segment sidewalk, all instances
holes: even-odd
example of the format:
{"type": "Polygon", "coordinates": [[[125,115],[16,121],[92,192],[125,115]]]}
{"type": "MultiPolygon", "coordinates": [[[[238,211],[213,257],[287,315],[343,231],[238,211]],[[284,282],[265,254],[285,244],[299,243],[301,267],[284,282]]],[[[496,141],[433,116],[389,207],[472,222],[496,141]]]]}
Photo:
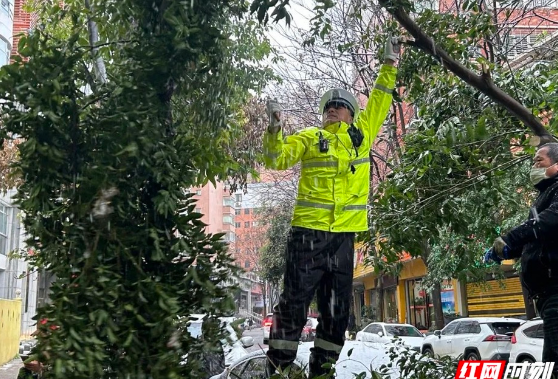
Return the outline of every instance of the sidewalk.
{"type": "Polygon", "coordinates": [[[0,367],[0,379],[16,379],[19,371],[20,367],[22,367],[22,362],[20,358],[17,358],[13,360],[0,367]]]}

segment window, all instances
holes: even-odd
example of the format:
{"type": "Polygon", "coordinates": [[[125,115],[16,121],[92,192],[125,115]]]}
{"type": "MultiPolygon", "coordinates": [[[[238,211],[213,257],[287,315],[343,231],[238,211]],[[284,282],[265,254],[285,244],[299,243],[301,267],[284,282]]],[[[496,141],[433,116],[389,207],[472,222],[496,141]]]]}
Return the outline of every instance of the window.
{"type": "Polygon", "coordinates": [[[241,209],[235,209],[235,215],[241,215],[241,209]]]}
{"type": "Polygon", "coordinates": [[[386,332],[389,336],[400,337],[422,337],[422,335],[419,331],[419,330],[415,328],[410,326],[398,325],[386,325],[385,328],[386,328],[386,332]]]}
{"type": "Polygon", "coordinates": [[[377,334],[383,331],[380,325],[376,324],[370,324],[364,331],[364,332],[369,333],[377,334]]]}
{"type": "Polygon", "coordinates": [[[197,196],[201,196],[202,194],[202,190],[196,190],[196,194],[197,196]]]}
{"type": "Polygon", "coordinates": [[[0,5],[0,12],[4,13],[5,14],[11,19],[13,18],[13,0],[1,0],[0,5]]]}
{"type": "Polygon", "coordinates": [[[237,202],[241,202],[242,200],[242,194],[235,194],[235,201],[237,202]]]}
{"type": "Polygon", "coordinates": [[[4,39],[0,38],[0,67],[9,63],[10,49],[10,44],[6,41],[4,39]]]}
{"type": "Polygon", "coordinates": [[[230,215],[226,215],[224,216],[223,217],[223,223],[226,224],[231,224],[231,226],[234,222],[233,217],[230,215]]]}
{"type": "Polygon", "coordinates": [[[241,222],[235,222],[235,228],[240,228],[241,226],[241,222]]]}
{"type": "Polygon", "coordinates": [[[532,326],[523,330],[523,334],[528,337],[531,338],[538,338],[536,337],[540,326],[543,326],[541,325],[535,325],[533,326],[532,326]]]}
{"type": "Polygon", "coordinates": [[[235,233],[233,232],[226,232],[224,236],[223,237],[224,242],[234,242],[235,240],[235,233]]]}
{"type": "Polygon", "coordinates": [[[246,228],[250,228],[250,223],[251,222],[247,221],[245,222],[244,223],[244,227],[246,228]]]}
{"type": "Polygon", "coordinates": [[[512,58],[516,57],[530,50],[539,40],[539,34],[532,33],[528,35],[508,35],[504,37],[504,51],[508,58],[512,58]]]}
{"type": "Polygon", "coordinates": [[[479,323],[475,321],[471,326],[470,331],[470,333],[477,334],[481,333],[481,328],[479,323]]]}
{"type": "Polygon", "coordinates": [[[223,200],[223,206],[230,207],[234,207],[234,203],[232,199],[233,198],[228,197],[224,197],[223,200]]]}
{"type": "Polygon", "coordinates": [[[534,338],[543,339],[544,339],[544,326],[543,324],[539,324],[539,328],[537,329],[537,333],[536,333],[534,338]]]}
{"type": "Polygon", "coordinates": [[[250,214],[250,210],[251,209],[248,208],[244,209],[244,214],[250,214]]]}
{"type": "Polygon", "coordinates": [[[556,8],[558,3],[554,0],[523,0],[522,3],[523,5],[528,7],[531,8],[556,8]]]}
{"type": "Polygon", "coordinates": [[[8,238],[8,209],[6,206],[0,205],[0,254],[7,255],[8,251],[8,246],[7,242],[8,238]]]}
{"type": "Polygon", "coordinates": [[[198,213],[202,213],[202,209],[200,208],[195,208],[195,212],[198,213]]]}
{"type": "Polygon", "coordinates": [[[452,322],[446,326],[442,331],[441,334],[444,335],[453,335],[459,323],[460,322],[452,322]]]}
{"type": "Polygon", "coordinates": [[[258,226],[258,222],[257,221],[253,221],[252,223],[252,227],[257,227],[258,226]]]}
{"type": "Polygon", "coordinates": [[[508,333],[513,333],[520,325],[520,323],[510,322],[494,322],[496,323],[489,324],[491,328],[494,332],[496,334],[504,335],[508,333]]]}
{"type": "Polygon", "coordinates": [[[244,267],[246,268],[250,268],[250,262],[247,260],[246,259],[244,267]]]}
{"type": "Polygon", "coordinates": [[[231,378],[242,378],[241,374],[242,375],[243,375],[244,369],[247,364],[246,362],[250,363],[249,362],[251,361],[245,361],[232,368],[230,375],[231,378]]]}
{"type": "Polygon", "coordinates": [[[455,333],[456,334],[477,334],[481,332],[480,324],[478,322],[474,321],[465,321],[460,323],[455,333]]]}
{"type": "Polygon", "coordinates": [[[414,2],[415,13],[418,14],[426,10],[438,10],[439,2],[440,1],[432,0],[421,0],[419,1],[414,1],[413,4],[414,2]]]}
{"type": "MultiPolygon", "coordinates": [[[[237,379],[241,378],[244,379],[258,379],[264,377],[267,362],[266,358],[256,357],[251,359],[246,363],[243,362],[237,366],[232,367],[229,376],[226,378],[237,379]]],[[[292,372],[296,372],[295,365],[293,364],[292,372]]]]}

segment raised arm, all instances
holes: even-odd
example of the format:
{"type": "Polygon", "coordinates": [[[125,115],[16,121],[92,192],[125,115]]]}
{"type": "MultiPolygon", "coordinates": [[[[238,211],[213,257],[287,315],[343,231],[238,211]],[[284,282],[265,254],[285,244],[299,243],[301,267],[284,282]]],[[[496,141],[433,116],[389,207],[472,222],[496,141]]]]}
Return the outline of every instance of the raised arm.
{"type": "Polygon", "coordinates": [[[392,94],[395,84],[395,80],[397,69],[393,66],[384,64],[380,69],[379,75],[375,83],[367,104],[365,109],[358,118],[357,123],[357,127],[363,131],[366,139],[367,137],[371,147],[387,115],[391,105],[392,99],[392,94]]]}
{"type": "Polygon", "coordinates": [[[380,68],[379,75],[370,94],[366,108],[359,116],[357,122],[357,127],[361,129],[368,140],[371,147],[386,117],[391,105],[392,99],[392,95],[395,85],[397,70],[395,63],[398,57],[400,50],[399,38],[389,37],[386,44],[384,56],[385,56],[384,63],[380,68]]]}
{"type": "Polygon", "coordinates": [[[298,134],[293,135],[283,138],[281,129],[276,133],[266,132],[264,136],[263,145],[265,167],[278,170],[285,170],[293,166],[300,161],[306,149],[303,136],[298,134]]]}
{"type": "Polygon", "coordinates": [[[306,150],[305,139],[303,133],[298,133],[294,135],[283,138],[282,132],[281,107],[276,101],[269,101],[267,105],[267,112],[270,118],[270,123],[267,131],[264,135],[263,144],[264,162],[266,167],[271,169],[282,170],[288,169],[300,161],[306,150]]]}

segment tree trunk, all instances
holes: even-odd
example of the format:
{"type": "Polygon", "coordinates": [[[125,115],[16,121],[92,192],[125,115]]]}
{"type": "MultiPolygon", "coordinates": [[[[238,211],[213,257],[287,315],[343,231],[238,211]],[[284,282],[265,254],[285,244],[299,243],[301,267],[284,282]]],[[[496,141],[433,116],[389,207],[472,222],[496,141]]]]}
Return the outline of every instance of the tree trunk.
{"type": "Polygon", "coordinates": [[[94,66],[96,77],[99,83],[104,84],[107,82],[107,78],[105,65],[103,59],[99,54],[96,46],[99,40],[99,35],[97,26],[96,22],[92,19],[93,9],[89,1],[90,0],[85,0],[85,6],[89,13],[87,18],[88,22],[89,41],[91,49],[92,54],[95,59],[94,66]]]}
{"type": "Polygon", "coordinates": [[[268,283],[267,285],[267,281],[264,280],[262,286],[263,307],[262,316],[265,317],[268,312],[267,307],[267,302],[266,298],[268,293],[267,289],[268,283]]]}
{"type": "Polygon", "coordinates": [[[443,312],[441,298],[441,284],[437,283],[431,293],[434,311],[436,327],[437,330],[441,330],[445,325],[444,315],[443,312]]]}
{"type": "Polygon", "coordinates": [[[377,280],[378,283],[377,288],[377,305],[378,303],[377,310],[377,321],[381,322],[384,318],[384,293],[383,280],[383,276],[380,276],[377,280]]]}
{"type": "MultiPolygon", "coordinates": [[[[435,284],[434,288],[431,292],[433,308],[435,317],[436,329],[439,330],[444,327],[445,323],[442,306],[441,297],[441,281],[435,284]]],[[[430,246],[428,240],[425,240],[422,242],[423,248],[422,258],[427,270],[429,270],[428,263],[428,259],[430,252],[430,246]]]]}

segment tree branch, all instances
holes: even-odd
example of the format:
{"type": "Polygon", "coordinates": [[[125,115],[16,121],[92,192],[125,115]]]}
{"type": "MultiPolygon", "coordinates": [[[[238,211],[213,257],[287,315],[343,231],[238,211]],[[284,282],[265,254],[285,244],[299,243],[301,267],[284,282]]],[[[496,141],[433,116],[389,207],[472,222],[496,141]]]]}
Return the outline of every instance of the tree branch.
{"type": "Polygon", "coordinates": [[[539,120],[524,106],[514,98],[503,91],[493,83],[485,67],[482,74],[478,75],[451,57],[442,49],[437,46],[433,39],[426,35],[423,31],[405,11],[398,7],[392,7],[390,0],[379,0],[380,4],[414,37],[415,41],[409,44],[417,47],[435,58],[447,69],[452,72],[464,81],[486,95],[491,99],[502,106],[532,130],[540,139],[540,143],[555,142],[554,138],[545,128],[539,120]]]}

